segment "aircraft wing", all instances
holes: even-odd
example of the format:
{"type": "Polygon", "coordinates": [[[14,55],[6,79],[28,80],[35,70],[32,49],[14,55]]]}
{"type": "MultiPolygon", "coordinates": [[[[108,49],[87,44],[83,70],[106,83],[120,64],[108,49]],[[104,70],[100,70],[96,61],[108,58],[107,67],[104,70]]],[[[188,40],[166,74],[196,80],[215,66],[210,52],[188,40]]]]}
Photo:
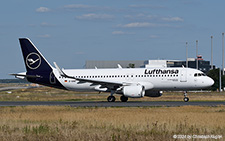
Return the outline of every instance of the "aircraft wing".
{"type": "Polygon", "coordinates": [[[79,81],[81,82],[79,83],[86,82],[92,83],[92,85],[101,85],[101,87],[110,88],[108,89],[120,90],[117,88],[120,88],[125,85],[130,85],[126,83],[115,82],[111,81],[107,81],[95,80],[86,79],[78,78],[74,78],[79,81]]]}
{"type": "Polygon", "coordinates": [[[54,64],[60,75],[64,77],[77,80],[81,82],[82,84],[82,82],[86,82],[93,83],[93,85],[102,85],[103,87],[112,88],[118,88],[122,86],[128,85],[132,85],[132,83],[123,82],[107,81],[103,80],[105,81],[99,80],[88,79],[82,78],[75,78],[77,77],[67,75],[64,71],[60,69],[58,65],[54,62],[54,64]]]}

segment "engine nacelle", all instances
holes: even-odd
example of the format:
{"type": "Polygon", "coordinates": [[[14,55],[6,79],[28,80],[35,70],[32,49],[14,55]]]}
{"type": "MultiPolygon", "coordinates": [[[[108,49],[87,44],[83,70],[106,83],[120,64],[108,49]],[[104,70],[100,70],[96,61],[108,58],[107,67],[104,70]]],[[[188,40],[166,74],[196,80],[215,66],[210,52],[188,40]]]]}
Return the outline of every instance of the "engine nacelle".
{"type": "Polygon", "coordinates": [[[140,85],[136,85],[138,86],[127,86],[123,87],[122,93],[123,91],[124,96],[132,98],[137,98],[144,97],[145,93],[145,89],[144,86],[140,85]]]}
{"type": "Polygon", "coordinates": [[[149,90],[145,91],[145,96],[152,97],[158,97],[162,96],[162,91],[156,91],[149,90]]]}

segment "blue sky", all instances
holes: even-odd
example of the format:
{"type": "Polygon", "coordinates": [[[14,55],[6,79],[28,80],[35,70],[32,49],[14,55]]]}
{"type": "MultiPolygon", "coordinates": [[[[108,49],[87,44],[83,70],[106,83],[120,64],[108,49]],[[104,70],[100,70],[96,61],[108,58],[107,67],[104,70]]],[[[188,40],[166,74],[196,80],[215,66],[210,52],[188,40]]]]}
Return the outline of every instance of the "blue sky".
{"type": "Polygon", "coordinates": [[[210,36],[214,36],[213,40],[214,52],[214,65],[221,66],[222,58],[222,32],[225,32],[225,1],[219,0],[215,1],[205,0],[117,0],[110,1],[106,0],[17,0],[2,0],[0,7],[0,49],[0,63],[1,69],[0,74],[0,78],[14,78],[8,75],[8,73],[24,72],[25,68],[18,40],[19,37],[29,37],[50,63],[56,61],[59,66],[66,68],[83,68],[86,60],[137,60],[160,59],[174,59],[185,60],[185,42],[188,41],[189,57],[195,57],[196,52],[195,49],[196,40],[198,40],[199,52],[205,60],[210,60],[211,41],[210,36]]]}

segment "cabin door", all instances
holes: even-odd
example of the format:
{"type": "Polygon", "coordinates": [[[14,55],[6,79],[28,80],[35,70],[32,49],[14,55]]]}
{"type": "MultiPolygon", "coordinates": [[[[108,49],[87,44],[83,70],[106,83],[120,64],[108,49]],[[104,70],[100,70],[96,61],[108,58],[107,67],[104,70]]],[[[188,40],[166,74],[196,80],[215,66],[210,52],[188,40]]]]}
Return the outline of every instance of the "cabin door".
{"type": "Polygon", "coordinates": [[[187,82],[187,70],[183,69],[182,68],[180,75],[180,82],[187,82]]]}

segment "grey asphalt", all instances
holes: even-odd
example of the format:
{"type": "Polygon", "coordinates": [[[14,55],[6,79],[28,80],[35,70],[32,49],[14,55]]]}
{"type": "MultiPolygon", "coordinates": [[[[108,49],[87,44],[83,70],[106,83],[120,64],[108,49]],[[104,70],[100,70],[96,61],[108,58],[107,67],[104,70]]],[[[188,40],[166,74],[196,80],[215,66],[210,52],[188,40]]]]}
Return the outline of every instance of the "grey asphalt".
{"type": "Polygon", "coordinates": [[[211,101],[203,102],[191,102],[175,101],[165,101],[167,102],[161,101],[148,101],[140,102],[142,101],[134,102],[136,101],[122,102],[115,102],[97,101],[99,102],[87,101],[78,102],[70,101],[0,101],[0,106],[33,106],[31,105],[39,106],[43,105],[52,106],[62,106],[81,107],[162,107],[171,107],[188,106],[186,105],[195,106],[216,106],[225,105],[225,101],[223,102],[215,102],[211,101]]]}

